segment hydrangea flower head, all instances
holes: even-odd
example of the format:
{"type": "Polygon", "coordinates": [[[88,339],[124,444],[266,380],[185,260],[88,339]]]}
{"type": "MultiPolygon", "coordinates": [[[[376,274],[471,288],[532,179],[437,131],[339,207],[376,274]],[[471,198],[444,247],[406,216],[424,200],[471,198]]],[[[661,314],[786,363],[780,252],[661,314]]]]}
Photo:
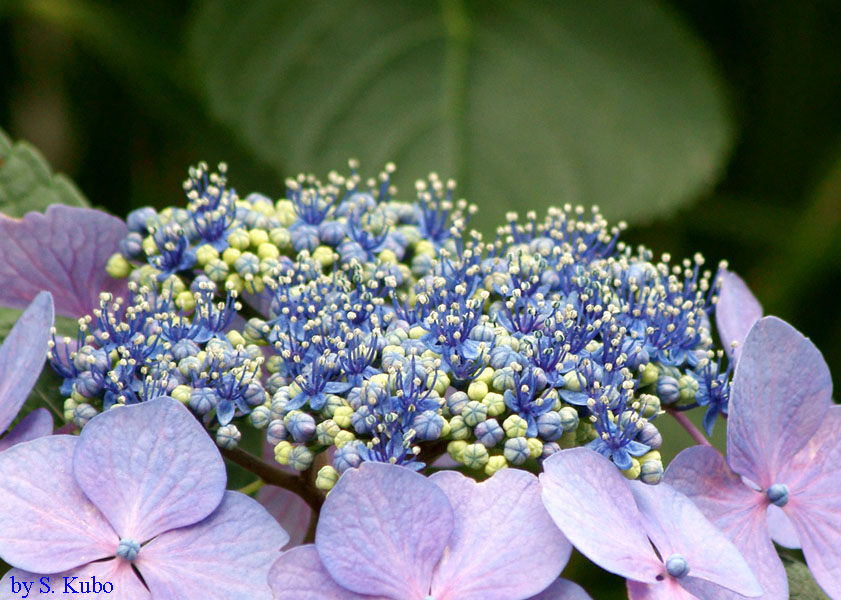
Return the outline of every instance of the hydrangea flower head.
{"type": "Polygon", "coordinates": [[[734,375],[730,397],[726,460],[713,448],[695,447],[682,451],[667,469],[666,479],[693,499],[706,516],[731,537],[751,564],[770,599],[789,597],[785,570],[772,544],[772,538],[791,546],[802,545],[806,561],[819,585],[833,597],[841,597],[841,553],[835,541],[841,533],[841,409],[832,403],[832,384],[829,370],[817,348],[790,325],[772,316],[759,319],[748,333],[734,375]]]}
{"type": "Polygon", "coordinates": [[[0,492],[0,556],[15,568],[2,580],[9,590],[9,578],[36,580],[34,573],[96,578],[111,582],[121,598],[271,598],[265,579],[269,567],[287,537],[278,524],[257,502],[241,494],[225,491],[226,477],[224,464],[210,437],[180,403],[165,396],[136,406],[118,407],[92,419],[79,437],[56,435],[20,444],[0,455],[0,473],[6,482],[0,492]]]}
{"type": "Polygon", "coordinates": [[[318,525],[315,544],[295,548],[283,554],[272,568],[269,579],[276,598],[283,600],[363,600],[370,597],[395,600],[513,600],[531,598],[552,584],[569,558],[571,547],[552,523],[541,504],[537,478],[524,471],[505,469],[480,484],[454,471],[439,472],[428,479],[402,466],[367,462],[344,473],[325,502],[318,525]]]}
{"type": "MultiPolygon", "coordinates": [[[[4,432],[14,420],[35,384],[43,367],[53,319],[53,297],[47,292],[41,292],[32,302],[18,320],[0,347],[0,433],[4,432]]],[[[50,434],[53,427],[52,417],[46,409],[40,408],[25,416],[10,433],[0,440],[0,452],[18,443],[50,434]]]]}
{"type": "Polygon", "coordinates": [[[577,549],[602,568],[627,578],[630,600],[712,599],[725,597],[732,592],[749,597],[761,596],[762,590],[755,577],[735,546],[706,519],[689,499],[666,484],[651,486],[635,481],[627,481],[602,455],[585,448],[576,448],[557,453],[544,462],[544,473],[540,475],[543,502],[556,524],[577,549]]]}

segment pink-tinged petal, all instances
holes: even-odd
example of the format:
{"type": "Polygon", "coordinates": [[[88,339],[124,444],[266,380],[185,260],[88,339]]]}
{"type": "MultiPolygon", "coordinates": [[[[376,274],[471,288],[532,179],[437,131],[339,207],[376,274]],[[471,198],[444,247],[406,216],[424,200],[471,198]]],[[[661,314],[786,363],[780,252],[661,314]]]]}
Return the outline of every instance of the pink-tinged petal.
{"type": "Polygon", "coordinates": [[[790,500],[781,510],[790,518],[802,547],[806,561],[816,580],[828,595],[834,598],[841,597],[841,505],[841,406],[835,405],[830,408],[821,427],[809,442],[794,458],[784,474],[781,483],[789,482],[790,500]]]}
{"type": "Polygon", "coordinates": [[[293,548],[282,554],[269,571],[269,584],[276,600],[379,600],[383,598],[358,594],[339,586],[330,576],[325,569],[314,545],[310,544],[293,548]]]}
{"type": "Polygon", "coordinates": [[[47,207],[45,214],[31,212],[19,220],[0,215],[0,279],[5,283],[0,288],[0,305],[21,308],[42,290],[51,291],[54,297],[56,314],[76,318],[88,314],[99,305],[99,293],[106,290],[117,296],[127,297],[127,284],[125,280],[115,280],[106,274],[105,268],[109,257],[118,250],[118,242],[128,234],[124,221],[98,210],[57,205],[47,207]]]}
{"type": "Polygon", "coordinates": [[[748,333],[752,326],[762,317],[763,311],[761,306],[744,281],[735,273],[722,269],[719,273],[721,285],[715,310],[717,328],[723,345],[727,352],[737,361],[748,333]]]}
{"type": "Polygon", "coordinates": [[[312,515],[312,510],[300,496],[288,490],[274,486],[265,486],[259,490],[256,499],[277,521],[289,536],[289,546],[293,547],[302,544],[307,533],[312,515]]]}
{"type": "Polygon", "coordinates": [[[736,546],[750,567],[765,592],[763,596],[765,600],[783,600],[788,598],[788,586],[785,571],[769,536],[766,515],[767,498],[744,484],[739,476],[732,472],[719,452],[713,448],[697,446],[682,451],[670,464],[664,476],[665,481],[690,498],[711,523],[720,529],[736,546]]]}
{"type": "Polygon", "coordinates": [[[289,537],[259,503],[242,493],[227,491],[217,510],[204,520],[194,525],[165,532],[141,548],[135,564],[155,598],[201,598],[205,600],[270,600],[272,596],[268,583],[268,572],[289,537]]]}
{"type": "Polygon", "coordinates": [[[453,511],[444,492],[425,477],[407,468],[389,464],[367,462],[344,473],[325,501],[316,531],[316,546],[326,569],[338,584],[357,593],[385,596],[391,598],[425,598],[429,593],[433,570],[441,558],[453,531],[454,523],[453,511]]]}
{"type": "MultiPolygon", "coordinates": [[[[15,418],[35,384],[41,372],[46,358],[47,346],[54,318],[52,298],[49,293],[43,292],[38,295],[20,317],[0,347],[0,432],[4,431],[15,418]]],[[[0,291],[8,284],[4,281],[0,287],[0,291]]],[[[0,260],[0,266],[5,262],[5,257],[0,260]]]]}
{"type": "Polygon", "coordinates": [[[577,584],[571,581],[563,579],[558,579],[544,591],[528,600],[592,600],[588,593],[577,584]]]}
{"type": "Polygon", "coordinates": [[[554,454],[543,463],[544,472],[540,476],[543,503],[557,526],[579,551],[604,569],[630,579],[652,583],[663,570],[663,565],[654,552],[642,524],[643,517],[637,508],[627,481],[609,460],[587,448],[575,448],[554,454]]]}
{"type": "Polygon", "coordinates": [[[113,559],[105,561],[89,563],[72,570],[50,575],[36,574],[16,569],[10,570],[0,583],[0,600],[21,600],[26,592],[13,593],[11,576],[17,581],[25,581],[32,584],[27,600],[35,598],[54,598],[77,594],[86,599],[110,600],[116,597],[122,600],[148,600],[152,597],[132,570],[130,563],[121,559],[113,559]]]}
{"type": "Polygon", "coordinates": [[[118,406],[92,419],[83,430],[73,460],[76,480],[87,495],[108,519],[120,536],[142,543],[167,530],[196,523],[211,513],[221,501],[227,481],[224,463],[214,443],[195,418],[180,402],[168,397],[161,398],[131,406],[118,406]]]}
{"type": "Polygon", "coordinates": [[[79,438],[68,436],[49,436],[16,445],[0,454],[0,537],[0,557],[13,566],[33,572],[58,572],[77,567],[81,564],[114,555],[119,539],[104,517],[86,497],[72,476],[72,455],[79,438]]]}
{"type": "Polygon", "coordinates": [[[708,581],[748,597],[759,597],[763,591],[747,563],[733,543],[703,515],[691,500],[666,483],[650,486],[638,481],[631,481],[629,484],[639,509],[647,518],[645,522],[653,526],[648,531],[649,537],[665,560],[673,554],[679,554],[687,561],[692,577],[708,581]]]}
{"type": "Polygon", "coordinates": [[[434,572],[431,595],[438,600],[514,600],[527,598],[540,592],[557,579],[569,559],[572,547],[554,523],[542,504],[540,484],[535,476],[523,470],[503,469],[481,484],[455,471],[442,471],[429,478],[444,491],[453,509],[455,528],[444,556],[434,572]],[[540,550],[541,560],[533,561],[536,548],[540,550]],[[531,568],[525,570],[517,566],[529,563],[531,568]]]}
{"type": "Polygon", "coordinates": [[[38,408],[30,413],[19,422],[4,438],[0,439],[0,452],[14,445],[27,441],[48,435],[53,434],[53,420],[52,416],[46,408],[38,408]]]}
{"type": "Polygon", "coordinates": [[[629,600],[711,600],[706,598],[698,598],[683,587],[672,577],[666,576],[666,578],[662,581],[651,584],[630,580],[627,581],[627,587],[629,600]]]}
{"type": "Polygon", "coordinates": [[[787,548],[798,549],[801,547],[794,525],[782,509],[770,503],[768,507],[766,516],[770,535],[774,542],[787,548]]]}
{"type": "Polygon", "coordinates": [[[748,335],[733,378],[728,412],[727,443],[728,463],[733,470],[766,489],[776,482],[778,475],[799,449],[803,447],[817,430],[831,404],[832,384],[829,370],[820,352],[809,340],[788,324],[776,317],[765,317],[756,323],[748,335]]]}

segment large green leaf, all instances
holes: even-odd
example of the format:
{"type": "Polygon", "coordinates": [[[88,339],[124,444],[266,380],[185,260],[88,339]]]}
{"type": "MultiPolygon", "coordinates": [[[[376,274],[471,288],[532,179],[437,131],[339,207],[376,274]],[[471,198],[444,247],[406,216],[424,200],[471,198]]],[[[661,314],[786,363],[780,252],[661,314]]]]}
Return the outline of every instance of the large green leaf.
{"type": "Polygon", "coordinates": [[[291,173],[301,170],[323,174],[346,164],[347,157],[359,157],[368,173],[391,159],[399,165],[398,182],[404,195],[412,193],[411,182],[430,170],[459,179],[462,194],[481,207],[477,225],[484,228],[501,221],[505,211],[535,209],[567,202],[601,205],[608,217],[640,220],[665,214],[713,182],[728,150],[731,130],[717,74],[700,43],[676,16],[654,1],[555,2],[532,0],[517,2],[401,2],[349,0],[254,1],[209,0],[197,14],[192,29],[191,53],[212,113],[229,126],[261,158],[291,173]]]}
{"type": "Polygon", "coordinates": [[[13,143],[2,129],[0,129],[0,213],[15,217],[21,217],[28,211],[42,211],[51,204],[63,204],[75,206],[88,206],[88,203],[73,183],[61,174],[54,175],[41,154],[31,145],[23,141],[13,143]]]}
{"type": "Polygon", "coordinates": [[[800,561],[783,553],[783,560],[788,578],[790,597],[791,600],[829,600],[829,598],[820,588],[814,579],[807,565],[800,561]]]}

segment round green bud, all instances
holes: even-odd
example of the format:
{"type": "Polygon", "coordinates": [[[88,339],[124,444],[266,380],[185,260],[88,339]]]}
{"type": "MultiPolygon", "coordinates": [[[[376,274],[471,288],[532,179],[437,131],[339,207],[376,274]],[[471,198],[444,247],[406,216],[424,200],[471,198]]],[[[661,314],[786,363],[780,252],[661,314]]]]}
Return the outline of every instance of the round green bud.
{"type": "Polygon", "coordinates": [[[514,371],[509,367],[506,368],[495,370],[492,380],[492,385],[495,390],[502,392],[514,388],[515,384],[514,371]]]}
{"type": "Polygon", "coordinates": [[[75,411],[78,405],[77,401],[71,398],[64,399],[63,410],[63,416],[64,420],[68,423],[72,422],[75,415],[75,411]]]}
{"type": "Polygon", "coordinates": [[[464,418],[460,415],[456,415],[449,420],[450,432],[450,436],[455,440],[466,440],[472,435],[471,428],[466,425],[464,418]]]}
{"type": "Polygon", "coordinates": [[[493,476],[496,472],[500,470],[509,467],[505,457],[501,455],[495,455],[489,457],[487,464],[485,465],[484,472],[489,476],[493,476]]]}
{"type": "Polygon", "coordinates": [[[287,388],[287,392],[290,399],[294,398],[302,392],[300,385],[296,381],[292,381],[287,388]]]}
{"type": "Polygon", "coordinates": [[[211,259],[204,267],[205,274],[213,281],[217,283],[223,283],[229,274],[229,268],[227,264],[220,259],[211,259]]]}
{"type": "Polygon", "coordinates": [[[208,244],[203,244],[196,249],[196,259],[199,266],[203,267],[212,260],[220,257],[219,250],[208,244]]]}
{"type": "Polygon", "coordinates": [[[640,387],[643,387],[655,384],[659,378],[660,373],[656,364],[652,363],[648,363],[643,367],[641,369],[640,387]]]}
{"type": "Polygon", "coordinates": [[[278,443],[274,448],[274,457],[276,462],[283,465],[287,465],[289,462],[289,456],[291,452],[293,447],[291,443],[285,440],[278,443]]]}
{"type": "MultiPolygon", "coordinates": [[[[251,243],[250,235],[245,229],[239,228],[229,233],[227,240],[230,247],[229,249],[240,250],[244,250],[248,248],[251,243]]],[[[223,257],[224,259],[224,252],[223,257]]]]}
{"type": "Polygon", "coordinates": [[[433,389],[441,396],[444,396],[451,382],[448,376],[444,371],[439,370],[434,374],[435,382],[433,389]]]}
{"type": "Polygon", "coordinates": [[[250,241],[250,246],[256,249],[262,244],[269,242],[269,236],[267,232],[263,229],[255,228],[256,229],[251,229],[248,233],[250,241]]]}
{"type": "Polygon", "coordinates": [[[443,439],[449,436],[451,432],[451,427],[449,421],[446,420],[448,419],[444,419],[444,421],[439,439],[443,439]]]}
{"type": "Polygon", "coordinates": [[[679,379],[679,401],[687,403],[694,401],[699,387],[697,380],[689,375],[682,375],[679,379]]]}
{"type": "Polygon", "coordinates": [[[466,446],[462,452],[463,464],[470,469],[482,469],[488,462],[489,458],[489,454],[485,446],[480,443],[473,443],[466,446]]]}
{"type": "Polygon", "coordinates": [[[177,294],[174,301],[176,306],[186,312],[190,312],[195,308],[196,302],[195,297],[193,293],[187,290],[185,290],[177,294]]]}
{"type": "Polygon", "coordinates": [[[562,430],[566,433],[574,432],[578,428],[579,422],[579,416],[577,410],[569,406],[565,406],[558,411],[560,416],[562,430]]]}
{"type": "Polygon", "coordinates": [[[262,405],[254,408],[248,415],[249,421],[254,428],[258,429],[262,429],[266,428],[271,420],[271,413],[268,407],[262,405]]]}
{"type": "Polygon", "coordinates": [[[430,241],[425,239],[421,239],[415,247],[415,254],[425,254],[429,256],[434,258],[438,255],[434,244],[430,241]]]}
{"type": "Polygon", "coordinates": [[[326,446],[333,445],[336,436],[341,430],[339,426],[331,419],[327,419],[317,424],[316,429],[316,437],[319,444],[326,446]]]}
{"type": "Polygon", "coordinates": [[[409,331],[409,339],[419,339],[427,334],[427,330],[422,327],[418,326],[413,326],[409,331]]]}
{"type": "Polygon", "coordinates": [[[399,262],[393,250],[386,248],[380,252],[378,256],[379,260],[383,263],[392,264],[396,264],[399,262]]]}
{"type": "Polygon", "coordinates": [[[133,269],[132,265],[119,253],[115,253],[107,260],[106,269],[107,274],[116,279],[127,278],[133,269]]]}
{"type": "Polygon", "coordinates": [[[492,367],[485,367],[480,374],[476,377],[476,381],[480,381],[485,383],[488,386],[492,385],[493,378],[495,371],[492,367]]]}
{"type": "Polygon", "coordinates": [[[324,267],[328,267],[332,265],[335,259],[334,253],[332,249],[326,246],[317,246],[312,253],[312,258],[324,267]]]}
{"type": "Polygon", "coordinates": [[[636,458],[632,457],[631,459],[632,465],[629,469],[621,471],[625,478],[631,480],[635,480],[639,478],[641,471],[641,466],[640,461],[636,458]]]}
{"type": "Polygon", "coordinates": [[[659,484],[662,479],[664,471],[662,462],[658,460],[644,460],[643,462],[641,456],[641,468],[639,477],[642,482],[651,485],[659,484]]]}
{"type": "Polygon", "coordinates": [[[577,371],[573,370],[564,375],[565,384],[564,389],[575,392],[581,392],[580,380],[579,382],[577,371]]]}
{"type": "Polygon", "coordinates": [[[231,330],[225,334],[228,340],[235,348],[241,345],[244,346],[248,343],[246,339],[236,330],[231,330]]]}
{"type": "Polygon", "coordinates": [[[557,442],[562,449],[567,449],[572,448],[577,446],[577,440],[576,442],[577,435],[577,431],[571,431],[563,434],[557,441],[557,442]]]}
{"type": "Polygon", "coordinates": [[[484,399],[488,392],[489,391],[488,386],[485,382],[476,380],[470,383],[467,392],[468,396],[471,400],[479,402],[484,399]]]}
{"type": "Polygon", "coordinates": [[[260,259],[254,254],[250,252],[244,252],[235,260],[234,267],[240,275],[256,275],[259,271],[260,259]]]}
{"type": "Polygon", "coordinates": [[[292,225],[297,219],[297,213],[293,203],[287,199],[281,199],[276,202],[275,207],[277,217],[285,227],[292,225]]]}
{"type": "Polygon", "coordinates": [[[459,463],[463,463],[463,455],[464,449],[468,446],[467,442],[460,440],[454,440],[449,442],[447,446],[447,451],[450,457],[455,461],[459,463]]]}
{"type": "Polygon", "coordinates": [[[487,414],[491,417],[496,417],[501,415],[506,411],[506,407],[503,395],[495,392],[488,392],[485,396],[482,402],[487,408],[487,414]]]}
{"type": "Polygon", "coordinates": [[[319,489],[326,491],[330,491],[336,484],[339,478],[339,474],[335,468],[330,465],[326,465],[319,469],[316,477],[315,486],[319,489]]]}
{"type": "Polygon", "coordinates": [[[289,453],[288,460],[288,466],[298,471],[302,472],[308,469],[311,465],[314,459],[313,453],[305,446],[294,446],[289,453]]]}
{"type": "Polygon", "coordinates": [[[592,424],[586,421],[580,421],[579,427],[576,431],[576,446],[584,445],[597,438],[598,434],[592,424]]]}
{"type": "Polygon", "coordinates": [[[650,418],[660,413],[661,411],[661,402],[659,397],[651,394],[640,394],[640,401],[644,408],[641,415],[646,418],[650,418]]]}
{"type": "Polygon", "coordinates": [[[460,416],[463,418],[465,424],[470,427],[474,427],[481,422],[486,421],[488,412],[487,407],[478,401],[470,400],[465,406],[460,416]]]}
{"type": "Polygon", "coordinates": [[[325,417],[331,418],[334,416],[336,409],[342,406],[347,406],[347,404],[342,397],[332,394],[328,394],[324,405],[322,408],[321,412],[325,417]]]}
{"type": "Polygon", "coordinates": [[[267,370],[271,373],[278,373],[284,364],[283,358],[277,354],[273,354],[266,358],[264,365],[267,370]]]}
{"type": "Polygon", "coordinates": [[[280,250],[285,250],[291,248],[291,233],[285,228],[275,228],[270,231],[269,236],[271,243],[276,246],[280,250]]]}
{"type": "Polygon", "coordinates": [[[257,255],[261,261],[261,271],[263,262],[267,259],[276,259],[280,257],[280,252],[278,248],[273,243],[266,242],[259,245],[257,249],[257,255]]]}
{"type": "Polygon", "coordinates": [[[192,387],[185,385],[177,385],[170,393],[169,395],[180,402],[187,404],[190,398],[192,391],[192,387]]]}
{"type": "Polygon", "coordinates": [[[350,431],[343,429],[336,434],[334,438],[334,445],[338,448],[342,447],[346,444],[356,439],[354,434],[350,431]]]}
{"type": "Polygon", "coordinates": [[[518,415],[513,414],[507,417],[503,423],[503,428],[509,438],[521,437],[525,437],[528,427],[527,421],[518,415]]]}
{"type": "Polygon", "coordinates": [[[240,249],[233,247],[229,247],[223,251],[222,256],[222,260],[230,267],[234,267],[237,261],[240,257],[242,255],[242,251],[240,249]]]}
{"type": "Polygon", "coordinates": [[[344,429],[351,427],[351,415],[353,415],[354,411],[352,407],[343,405],[336,408],[333,414],[333,419],[338,426],[344,429]]]}
{"type": "Polygon", "coordinates": [[[535,459],[540,457],[542,454],[544,445],[542,441],[536,438],[527,438],[527,442],[530,452],[530,457],[535,459]]]}

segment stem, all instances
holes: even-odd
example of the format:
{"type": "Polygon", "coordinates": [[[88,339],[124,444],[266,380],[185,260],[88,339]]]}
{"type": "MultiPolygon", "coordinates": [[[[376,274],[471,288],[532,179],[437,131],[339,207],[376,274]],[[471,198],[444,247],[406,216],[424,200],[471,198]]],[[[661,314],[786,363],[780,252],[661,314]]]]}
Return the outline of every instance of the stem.
{"type": "Polygon", "coordinates": [[[293,475],[279,470],[268,463],[238,448],[228,450],[220,448],[222,455],[233,462],[256,475],[266,483],[292,491],[301,497],[315,513],[319,513],[324,500],[324,495],[308,479],[298,475],[293,475]]]}
{"type": "Polygon", "coordinates": [[[250,496],[255,493],[265,485],[265,482],[259,478],[251,483],[243,487],[238,490],[239,492],[250,496]]]}
{"type": "Polygon", "coordinates": [[[697,429],[697,428],[686,415],[669,408],[666,408],[667,412],[681,425],[698,444],[705,446],[712,446],[706,438],[701,431],[697,429]]]}

